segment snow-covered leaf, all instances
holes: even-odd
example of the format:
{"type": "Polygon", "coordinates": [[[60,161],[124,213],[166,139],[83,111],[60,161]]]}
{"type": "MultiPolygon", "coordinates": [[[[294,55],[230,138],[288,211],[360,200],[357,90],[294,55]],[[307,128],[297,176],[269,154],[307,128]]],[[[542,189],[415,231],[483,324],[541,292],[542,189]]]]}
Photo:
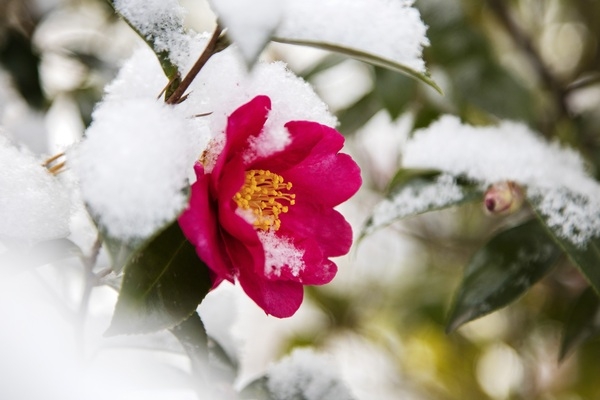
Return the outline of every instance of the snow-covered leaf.
{"type": "MultiPolygon", "coordinates": [[[[547,216],[540,211],[541,205],[543,201],[542,197],[536,196],[529,200],[539,220],[546,226],[549,233],[569,257],[574,264],[581,272],[595,290],[600,294],[600,239],[598,236],[586,240],[585,244],[575,244],[568,238],[578,234],[578,232],[572,232],[570,236],[565,236],[563,229],[566,224],[556,224],[547,216]]],[[[578,208],[574,203],[571,208],[578,208]]],[[[568,212],[568,209],[563,209],[562,212],[568,212]]],[[[581,217],[586,218],[585,214],[581,217]]]]}
{"type": "Polygon", "coordinates": [[[589,239],[600,236],[600,184],[589,175],[580,154],[557,143],[550,143],[523,124],[504,120],[496,126],[471,126],[461,123],[457,117],[443,116],[427,128],[417,131],[406,145],[403,160],[404,167],[437,169],[453,176],[462,176],[485,187],[501,182],[512,181],[526,189],[526,197],[535,202],[535,207],[546,223],[560,239],[568,240],[571,246],[583,249],[589,239]]]}
{"type": "Polygon", "coordinates": [[[275,32],[273,40],[280,42],[310,46],[341,53],[363,61],[402,72],[421,80],[441,92],[439,88],[427,73],[422,58],[422,49],[429,44],[426,34],[426,28],[417,9],[412,7],[410,1],[370,0],[355,0],[351,1],[337,0],[287,0],[284,18],[275,32]]]}
{"type": "Polygon", "coordinates": [[[107,335],[154,332],[166,328],[171,328],[188,318],[195,310],[209,290],[211,285],[207,267],[198,257],[193,246],[186,240],[177,223],[175,222],[146,243],[130,258],[125,267],[122,285],[112,322],[107,335]]]}
{"type": "Polygon", "coordinates": [[[407,217],[445,208],[481,198],[482,192],[479,188],[462,179],[455,178],[436,170],[400,169],[392,179],[388,189],[389,194],[387,199],[379,203],[366,223],[361,238],[375,230],[407,217]]]}
{"type": "Polygon", "coordinates": [[[43,161],[39,159],[30,152],[23,148],[17,148],[6,138],[0,129],[0,239],[30,243],[65,237],[69,234],[69,224],[71,208],[71,201],[66,187],[42,165],[43,161]]]}
{"type": "Polygon", "coordinates": [[[181,63],[182,56],[179,52],[182,43],[188,40],[184,32],[183,22],[184,10],[177,0],[109,0],[115,10],[151,48],[159,59],[162,69],[169,80],[176,80],[180,71],[178,67],[181,63]]]}
{"type": "Polygon", "coordinates": [[[466,269],[463,280],[457,292],[450,314],[447,325],[447,332],[453,331],[465,323],[495,311],[514,301],[522,295],[533,285],[548,273],[557,260],[561,253],[561,249],[548,234],[545,227],[535,218],[523,224],[500,233],[494,237],[474,255],[466,269]]]}
{"type": "Polygon", "coordinates": [[[281,20],[285,7],[285,1],[279,0],[210,0],[211,7],[216,13],[221,21],[228,30],[226,34],[236,43],[246,62],[250,67],[254,64],[281,20]]]}

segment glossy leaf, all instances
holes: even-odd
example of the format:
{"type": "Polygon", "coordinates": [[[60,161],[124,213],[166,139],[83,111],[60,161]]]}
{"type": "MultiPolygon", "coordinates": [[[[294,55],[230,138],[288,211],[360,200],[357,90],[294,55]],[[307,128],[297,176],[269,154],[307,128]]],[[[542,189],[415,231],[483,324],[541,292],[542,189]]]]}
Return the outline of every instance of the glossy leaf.
{"type": "Polygon", "coordinates": [[[548,225],[547,220],[537,209],[538,199],[528,199],[536,213],[537,218],[545,225],[547,230],[556,242],[569,257],[570,259],[588,281],[598,294],[600,294],[600,238],[593,238],[584,246],[577,246],[567,239],[561,236],[548,225]]]}
{"type": "Polygon", "coordinates": [[[279,37],[274,37],[271,39],[277,42],[299,45],[308,46],[330,51],[345,55],[364,62],[396,71],[421,81],[427,84],[441,94],[443,94],[441,89],[430,76],[428,73],[423,73],[416,71],[409,67],[398,63],[389,59],[383,58],[376,55],[355,49],[334,44],[307,40],[301,40],[279,37]]]}
{"type": "Polygon", "coordinates": [[[112,322],[107,335],[151,332],[173,327],[185,320],[191,315],[208,292],[211,285],[207,267],[198,257],[193,246],[186,240],[176,221],[147,242],[130,258],[125,267],[122,285],[112,322]]]}
{"type": "Polygon", "coordinates": [[[457,292],[447,325],[447,332],[453,331],[465,323],[495,311],[509,304],[517,299],[549,272],[561,254],[561,250],[537,219],[533,219],[523,224],[500,233],[494,237],[475,254],[466,268],[463,280],[457,292]]]}
{"type": "Polygon", "coordinates": [[[447,176],[441,182],[442,172],[434,170],[410,169],[400,169],[391,180],[387,190],[389,199],[382,202],[376,207],[373,213],[364,226],[361,238],[375,230],[407,217],[446,208],[482,198],[482,191],[475,185],[461,178],[454,178],[454,182],[448,182],[451,177],[447,176]],[[449,185],[453,185],[453,190],[459,192],[453,197],[441,194],[447,190],[449,185]],[[434,195],[439,192],[439,196],[434,195]]]}
{"type": "Polygon", "coordinates": [[[565,325],[559,358],[561,361],[573,350],[578,346],[590,339],[600,335],[600,298],[596,292],[590,287],[582,293],[575,303],[569,315],[569,317],[565,325]]]}

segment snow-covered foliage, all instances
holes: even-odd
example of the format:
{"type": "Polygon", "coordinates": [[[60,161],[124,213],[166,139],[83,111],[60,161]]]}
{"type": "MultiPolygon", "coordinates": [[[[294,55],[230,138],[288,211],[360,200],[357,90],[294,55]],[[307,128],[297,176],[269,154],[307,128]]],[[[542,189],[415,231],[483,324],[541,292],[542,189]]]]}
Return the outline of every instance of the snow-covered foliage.
{"type": "Polygon", "coordinates": [[[317,353],[309,349],[296,349],[293,353],[276,364],[272,365],[267,374],[269,391],[279,400],[292,400],[300,398],[308,400],[352,400],[353,398],[349,390],[336,373],[337,369],[333,361],[325,355],[317,353]]]}
{"type": "Polygon", "coordinates": [[[214,10],[220,15],[245,58],[252,61],[261,50],[271,34],[284,41],[294,41],[336,47],[342,47],[375,55],[380,58],[404,65],[418,72],[425,72],[425,65],[422,59],[422,48],[430,44],[426,35],[426,27],[420,17],[419,11],[411,6],[412,1],[376,0],[330,0],[326,1],[314,0],[282,0],[278,1],[266,0],[248,2],[244,0],[214,0],[210,2],[214,10]]]}
{"type": "Polygon", "coordinates": [[[13,239],[28,242],[33,242],[64,237],[69,234],[70,201],[68,193],[57,177],[51,175],[46,168],[42,166],[43,160],[38,159],[27,150],[15,147],[0,130],[0,239],[13,239]]]}
{"type": "MultiPolygon", "coordinates": [[[[503,181],[513,181],[527,188],[529,198],[540,199],[539,211],[548,219],[550,225],[563,237],[578,245],[582,245],[591,238],[600,234],[600,186],[587,172],[581,156],[573,150],[548,142],[523,124],[505,121],[496,126],[477,127],[463,124],[455,116],[444,116],[427,128],[417,131],[407,143],[403,155],[403,167],[440,170],[454,177],[463,176],[485,187],[503,181]]],[[[450,177],[441,177],[436,186],[427,187],[426,191],[417,193],[402,191],[390,201],[383,202],[375,212],[374,221],[388,221],[396,217],[460,199],[460,193],[450,177]]]]}

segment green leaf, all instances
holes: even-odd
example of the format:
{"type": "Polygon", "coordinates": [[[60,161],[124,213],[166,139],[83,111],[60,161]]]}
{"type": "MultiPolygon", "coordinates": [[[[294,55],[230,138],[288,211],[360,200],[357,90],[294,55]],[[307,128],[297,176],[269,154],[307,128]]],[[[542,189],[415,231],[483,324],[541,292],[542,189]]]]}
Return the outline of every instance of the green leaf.
{"type": "Polygon", "coordinates": [[[536,214],[537,218],[543,223],[547,230],[554,240],[568,256],[573,263],[580,271],[599,295],[600,293],[600,238],[596,237],[588,241],[585,246],[577,246],[568,239],[563,237],[548,224],[548,219],[539,211],[538,204],[541,199],[537,198],[530,198],[529,201],[536,214]]]}
{"type": "Polygon", "coordinates": [[[124,276],[120,293],[111,325],[106,335],[151,332],[173,327],[186,319],[191,315],[208,292],[211,285],[207,267],[198,257],[192,244],[188,242],[176,221],[147,242],[129,258],[124,270],[124,276]]]}
{"type": "Polygon", "coordinates": [[[590,287],[582,293],[576,301],[570,313],[564,329],[559,358],[560,362],[573,350],[578,346],[592,338],[596,337],[600,335],[600,296],[590,287]]]}
{"type": "Polygon", "coordinates": [[[400,72],[427,84],[441,94],[443,94],[442,90],[433,80],[428,73],[422,73],[414,70],[407,66],[385,58],[380,57],[374,54],[343,46],[336,44],[307,40],[303,40],[277,37],[273,37],[272,40],[278,42],[299,45],[308,46],[339,53],[367,63],[400,72]]]}
{"type": "Polygon", "coordinates": [[[40,242],[32,246],[25,249],[12,249],[0,254],[0,265],[7,268],[6,272],[10,274],[18,273],[40,266],[72,257],[80,257],[83,255],[81,249],[74,243],[67,239],[63,238],[61,239],[51,240],[40,242]]]}
{"type": "Polygon", "coordinates": [[[441,181],[442,173],[436,170],[410,169],[400,169],[391,180],[387,190],[389,199],[379,204],[364,226],[359,240],[376,230],[389,225],[404,218],[457,205],[482,198],[482,192],[477,186],[462,178],[454,178],[453,182],[449,182],[450,177],[446,176],[441,181]],[[446,192],[450,186],[454,192],[454,196],[448,196],[446,192]]]}
{"type": "Polygon", "coordinates": [[[494,237],[474,255],[465,271],[465,275],[455,298],[447,325],[447,332],[453,331],[463,324],[502,308],[520,297],[532,286],[548,273],[557,260],[561,253],[560,249],[548,234],[544,226],[535,218],[525,223],[500,233],[494,237]]]}
{"type": "MultiPolygon", "coordinates": [[[[169,52],[159,47],[155,43],[155,38],[151,35],[146,35],[140,31],[139,27],[135,26],[128,18],[118,12],[118,11],[114,6],[114,0],[107,0],[114,10],[136,33],[139,37],[143,39],[154,52],[158,59],[165,75],[169,79],[170,83],[168,87],[166,88],[165,93],[167,99],[170,95],[180,83],[180,74],[176,65],[171,60],[169,56],[169,52]]],[[[169,29],[174,32],[178,31],[183,33],[183,25],[175,22],[172,26],[166,27],[161,25],[160,29],[169,29]]],[[[160,21],[164,24],[166,21],[160,21]]],[[[162,42],[160,46],[164,45],[162,42]]]]}

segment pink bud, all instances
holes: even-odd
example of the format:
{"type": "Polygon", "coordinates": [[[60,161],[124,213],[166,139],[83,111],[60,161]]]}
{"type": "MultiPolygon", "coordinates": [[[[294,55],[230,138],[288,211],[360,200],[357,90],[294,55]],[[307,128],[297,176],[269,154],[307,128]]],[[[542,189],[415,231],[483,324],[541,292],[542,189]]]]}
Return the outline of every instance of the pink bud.
{"type": "Polygon", "coordinates": [[[522,188],[514,182],[510,181],[504,181],[491,185],[487,190],[484,196],[484,205],[486,210],[491,214],[508,214],[516,212],[522,206],[524,199],[524,193],[522,188]]]}

